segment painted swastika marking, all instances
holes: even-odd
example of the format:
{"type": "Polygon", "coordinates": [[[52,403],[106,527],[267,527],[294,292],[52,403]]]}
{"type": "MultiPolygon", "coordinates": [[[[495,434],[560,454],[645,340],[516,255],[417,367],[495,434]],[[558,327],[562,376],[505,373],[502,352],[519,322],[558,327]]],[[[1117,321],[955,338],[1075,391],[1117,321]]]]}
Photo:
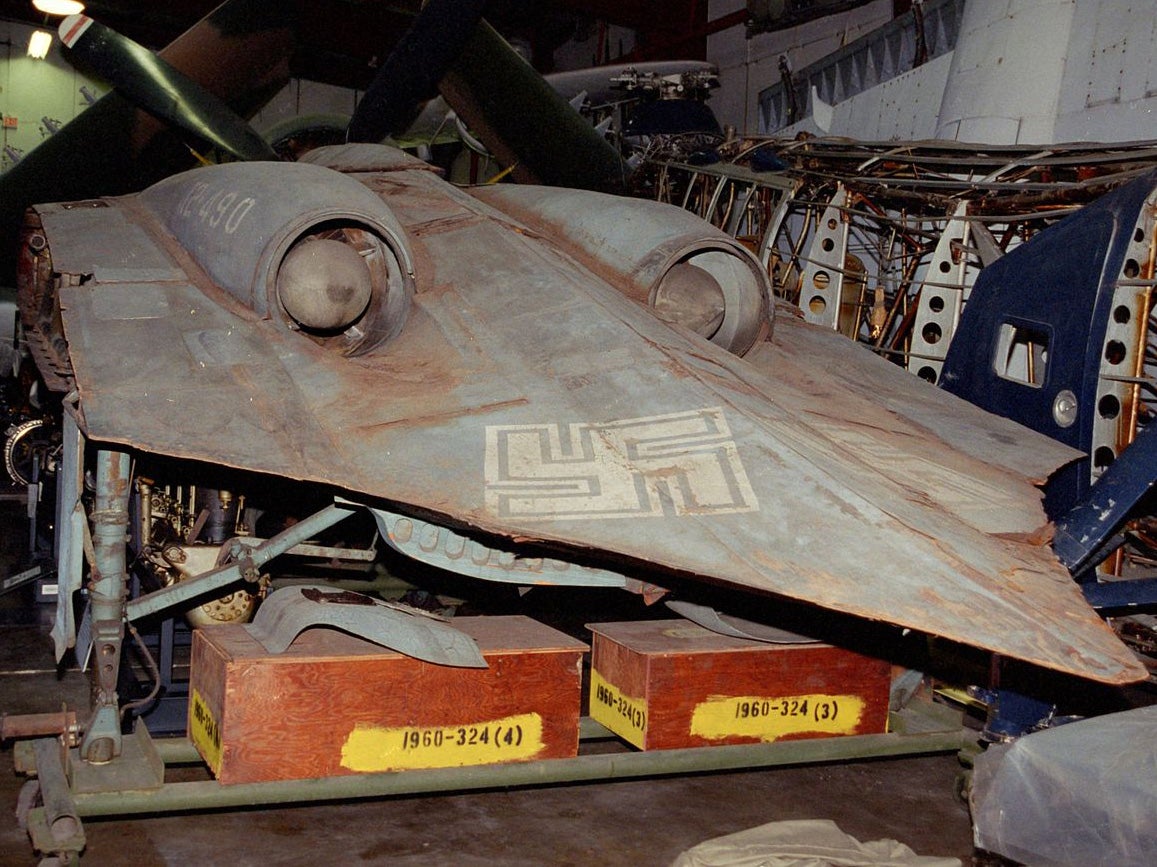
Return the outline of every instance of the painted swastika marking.
{"type": "Polygon", "coordinates": [[[485,484],[487,510],[498,516],[537,520],[566,519],[592,519],[719,514],[758,510],[758,504],[721,407],[602,423],[544,424],[489,426],[486,430],[485,484]]]}

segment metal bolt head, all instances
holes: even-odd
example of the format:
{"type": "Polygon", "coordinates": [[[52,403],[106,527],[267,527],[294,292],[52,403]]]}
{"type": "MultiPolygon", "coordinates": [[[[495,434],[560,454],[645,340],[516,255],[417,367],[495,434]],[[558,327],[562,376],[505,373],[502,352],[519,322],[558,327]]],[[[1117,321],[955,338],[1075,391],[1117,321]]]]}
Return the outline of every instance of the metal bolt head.
{"type": "Polygon", "coordinates": [[[1052,410],[1053,417],[1057,425],[1063,428],[1071,427],[1077,419],[1079,405],[1076,395],[1070,389],[1063,389],[1055,397],[1052,410]]]}

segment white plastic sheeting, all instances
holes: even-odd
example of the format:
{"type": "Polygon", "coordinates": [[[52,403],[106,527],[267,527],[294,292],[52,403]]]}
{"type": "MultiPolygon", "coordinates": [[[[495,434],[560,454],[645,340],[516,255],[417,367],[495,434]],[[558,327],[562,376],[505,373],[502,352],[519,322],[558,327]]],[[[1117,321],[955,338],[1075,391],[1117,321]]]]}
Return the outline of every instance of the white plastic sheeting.
{"type": "Polygon", "coordinates": [[[844,833],[833,821],[816,819],[774,822],[704,842],[684,852],[672,863],[671,867],[961,867],[960,859],[918,855],[905,845],[894,840],[880,840],[863,843],[844,833]]]}
{"type": "Polygon", "coordinates": [[[977,758],[971,792],[975,844],[981,848],[1017,861],[1035,865],[1114,865],[1152,865],[1157,857],[1157,705],[1091,719],[1031,734],[1009,744],[993,746],[977,758]]]}

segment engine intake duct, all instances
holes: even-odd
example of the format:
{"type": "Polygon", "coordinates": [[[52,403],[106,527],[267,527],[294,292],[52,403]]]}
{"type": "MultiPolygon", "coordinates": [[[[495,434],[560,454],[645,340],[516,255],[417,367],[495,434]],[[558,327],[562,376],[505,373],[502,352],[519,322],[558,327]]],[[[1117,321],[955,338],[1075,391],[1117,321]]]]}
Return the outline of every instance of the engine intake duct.
{"type": "Polygon", "coordinates": [[[665,320],[685,327],[740,356],[770,333],[773,321],[769,278],[757,259],[738,242],[693,215],[669,205],[580,190],[568,190],[527,185],[498,185],[471,189],[473,196],[551,239],[593,271],[625,287],[626,294],[665,320]]]}
{"type": "Polygon", "coordinates": [[[141,201],[167,228],[217,285],[262,317],[269,318],[343,355],[360,355],[396,335],[403,327],[414,288],[412,256],[404,231],[386,203],[356,180],[318,165],[270,163],[229,163],[187,172],[158,183],[141,194],[141,201]]]}

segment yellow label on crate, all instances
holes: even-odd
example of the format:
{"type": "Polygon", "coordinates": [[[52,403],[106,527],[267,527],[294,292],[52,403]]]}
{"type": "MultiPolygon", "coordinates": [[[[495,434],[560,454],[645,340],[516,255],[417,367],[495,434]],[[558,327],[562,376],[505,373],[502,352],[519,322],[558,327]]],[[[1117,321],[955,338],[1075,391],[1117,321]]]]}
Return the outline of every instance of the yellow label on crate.
{"type": "Polygon", "coordinates": [[[691,719],[691,734],[711,740],[739,737],[757,738],[767,743],[788,735],[811,734],[842,735],[855,733],[866,705],[861,697],[853,695],[808,694],[793,696],[713,696],[696,706],[691,719]]]}
{"type": "Polygon", "coordinates": [[[190,698],[188,727],[190,738],[214,774],[220,774],[222,755],[221,734],[219,725],[206,702],[194,687],[190,698]]]}
{"type": "Polygon", "coordinates": [[[488,764],[500,762],[532,759],[544,749],[542,717],[536,713],[526,713],[497,720],[454,726],[433,726],[383,727],[358,725],[349,734],[342,749],[342,767],[357,772],[376,772],[488,764]]]}
{"type": "Polygon", "coordinates": [[[644,748],[647,725],[647,705],[645,700],[626,696],[615,686],[604,679],[597,670],[592,669],[590,689],[590,716],[595,720],[639,748],[644,748]]]}

